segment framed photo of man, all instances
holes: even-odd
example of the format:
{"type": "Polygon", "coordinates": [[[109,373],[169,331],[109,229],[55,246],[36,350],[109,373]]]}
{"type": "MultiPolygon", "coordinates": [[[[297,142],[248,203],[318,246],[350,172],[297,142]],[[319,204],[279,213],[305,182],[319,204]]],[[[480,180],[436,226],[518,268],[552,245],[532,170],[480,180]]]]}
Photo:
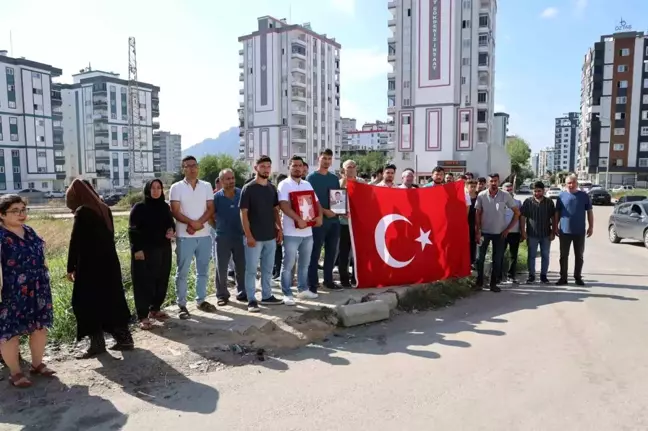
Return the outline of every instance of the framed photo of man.
{"type": "Polygon", "coordinates": [[[315,225],[315,220],[319,215],[318,207],[316,203],[315,193],[312,191],[296,191],[289,194],[292,210],[308,223],[306,224],[311,227],[315,225]]]}
{"type": "Polygon", "coordinates": [[[338,215],[347,215],[347,193],[346,189],[330,189],[329,194],[330,210],[338,215]]]}

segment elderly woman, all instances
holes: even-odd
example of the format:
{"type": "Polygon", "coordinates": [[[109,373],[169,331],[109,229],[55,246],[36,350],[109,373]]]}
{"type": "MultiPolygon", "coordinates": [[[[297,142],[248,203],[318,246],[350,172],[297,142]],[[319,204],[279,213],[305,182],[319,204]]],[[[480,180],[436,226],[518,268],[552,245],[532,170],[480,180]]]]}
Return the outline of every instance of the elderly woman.
{"type": "Polygon", "coordinates": [[[42,362],[47,336],[47,329],[52,326],[53,318],[52,299],[49,276],[45,263],[44,242],[33,229],[25,225],[27,217],[27,210],[25,202],[20,196],[11,194],[0,197],[0,253],[1,257],[0,336],[0,351],[10,371],[10,382],[14,387],[25,388],[31,386],[31,381],[27,379],[20,369],[19,357],[20,339],[21,335],[29,335],[29,344],[31,352],[31,363],[30,374],[49,377],[56,374],[42,362]]]}
{"type": "Polygon", "coordinates": [[[67,271],[69,280],[73,282],[72,306],[77,322],[77,341],[90,336],[90,349],[78,358],[85,359],[106,352],[104,336],[105,332],[111,334],[116,342],[112,350],[129,350],[133,348],[133,341],[128,326],[130,319],[130,313],[126,300],[122,280],[120,264],[115,246],[113,218],[110,209],[103,203],[88,181],[77,179],[72,182],[66,193],[66,204],[75,214],[68,255],[67,271]]]}

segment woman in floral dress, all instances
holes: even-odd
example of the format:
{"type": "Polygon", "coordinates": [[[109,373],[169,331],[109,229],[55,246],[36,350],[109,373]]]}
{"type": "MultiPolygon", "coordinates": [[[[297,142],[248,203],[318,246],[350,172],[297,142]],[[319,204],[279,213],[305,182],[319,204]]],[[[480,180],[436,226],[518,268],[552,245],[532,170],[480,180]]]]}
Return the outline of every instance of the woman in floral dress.
{"type": "Polygon", "coordinates": [[[52,300],[48,270],[45,264],[44,241],[38,237],[33,229],[24,224],[27,218],[27,208],[24,200],[19,195],[5,195],[0,198],[0,257],[2,272],[0,311],[0,349],[3,358],[10,371],[11,376],[9,380],[13,386],[23,388],[31,386],[31,381],[22,373],[19,360],[20,337],[28,334],[32,364],[29,372],[33,375],[51,376],[56,373],[48,368],[42,361],[47,338],[47,328],[51,328],[53,321],[52,300]]]}

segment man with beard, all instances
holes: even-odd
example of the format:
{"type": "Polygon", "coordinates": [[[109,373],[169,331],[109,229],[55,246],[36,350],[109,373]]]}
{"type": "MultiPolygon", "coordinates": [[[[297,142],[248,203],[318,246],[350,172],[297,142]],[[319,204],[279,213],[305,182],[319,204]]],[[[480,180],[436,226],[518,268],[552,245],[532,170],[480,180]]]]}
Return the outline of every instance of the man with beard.
{"type": "Polygon", "coordinates": [[[317,293],[319,284],[318,268],[322,247],[324,247],[324,264],[323,268],[324,286],[330,290],[340,290],[344,288],[333,282],[333,271],[338,249],[340,230],[339,218],[330,208],[330,190],[339,188],[339,178],[328,170],[332,163],[333,152],[329,149],[325,149],[320,152],[318,170],[308,175],[307,180],[311,185],[317,196],[323,216],[322,226],[313,228],[313,246],[308,276],[309,280],[309,288],[313,293],[317,293]]]}
{"type": "Polygon", "coordinates": [[[391,188],[396,187],[394,181],[396,170],[396,166],[390,163],[384,167],[382,177],[382,181],[375,185],[379,186],[391,188]]]}
{"type": "MultiPolygon", "coordinates": [[[[282,222],[284,235],[283,242],[284,253],[281,268],[281,285],[285,305],[295,305],[291,288],[293,277],[293,268],[297,261],[297,286],[298,290],[297,297],[301,299],[315,299],[319,296],[309,288],[309,271],[314,244],[313,230],[302,217],[292,209],[291,200],[291,194],[295,192],[314,191],[311,184],[301,178],[303,171],[303,159],[299,156],[293,156],[290,161],[290,176],[282,181],[278,187],[280,207],[283,213],[282,222]]],[[[318,229],[322,224],[322,210],[318,200],[318,196],[316,193],[313,205],[318,206],[314,210],[318,215],[315,220],[315,225],[318,229]]]]}
{"type": "Polygon", "coordinates": [[[452,172],[448,172],[445,176],[445,183],[450,183],[454,182],[454,174],[452,172]]]}
{"type": "Polygon", "coordinates": [[[499,189],[499,174],[494,173],[489,175],[489,189],[479,193],[475,206],[476,212],[475,240],[479,245],[477,260],[477,273],[476,288],[481,291],[484,281],[484,264],[489,245],[492,243],[492,265],[490,283],[490,291],[495,292],[502,292],[497,285],[497,280],[501,274],[505,239],[512,229],[518,222],[520,213],[517,204],[509,193],[499,189]],[[513,217],[508,224],[506,220],[506,208],[513,210],[513,217]]]}
{"type": "MultiPolygon", "coordinates": [[[[518,221],[511,229],[509,233],[504,240],[504,247],[502,257],[504,257],[507,248],[509,249],[509,253],[511,258],[510,265],[507,269],[504,265],[504,259],[503,262],[501,280],[516,284],[518,283],[516,277],[519,245],[521,240],[520,229],[520,224],[518,221]]],[[[501,188],[512,196],[520,211],[521,210],[522,202],[514,198],[513,183],[507,182],[501,188]]],[[[513,217],[513,211],[510,209],[506,209],[506,222],[509,224],[513,217]]]]}
{"type": "Polygon", "coordinates": [[[438,166],[433,169],[432,174],[432,180],[423,187],[433,187],[443,185],[444,181],[444,175],[445,173],[443,168],[439,166],[438,166]]]}
{"type": "Polygon", "coordinates": [[[257,160],[254,168],[256,172],[255,180],[245,185],[242,190],[239,204],[243,228],[246,240],[245,255],[246,268],[245,287],[249,312],[259,312],[260,310],[255,296],[257,268],[260,260],[262,294],[261,301],[262,305],[275,305],[284,303],[272,294],[271,280],[277,241],[281,243],[282,237],[281,223],[279,213],[279,204],[276,187],[268,180],[272,167],[272,163],[270,157],[264,155],[257,160]]]}

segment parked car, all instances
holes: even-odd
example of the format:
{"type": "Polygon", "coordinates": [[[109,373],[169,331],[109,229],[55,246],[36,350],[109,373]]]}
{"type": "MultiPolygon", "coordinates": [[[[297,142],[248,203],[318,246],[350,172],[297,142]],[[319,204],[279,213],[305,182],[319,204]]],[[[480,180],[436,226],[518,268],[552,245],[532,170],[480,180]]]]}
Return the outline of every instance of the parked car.
{"type": "Polygon", "coordinates": [[[105,202],[104,203],[109,206],[113,206],[115,205],[125,197],[125,194],[117,193],[106,196],[103,200],[105,202]]]}
{"type": "Polygon", "coordinates": [[[634,189],[634,187],[630,185],[624,185],[622,186],[618,186],[613,188],[612,191],[616,193],[620,192],[624,192],[633,191],[634,189]]]}
{"type": "Polygon", "coordinates": [[[530,194],[531,192],[531,190],[529,186],[525,184],[524,184],[520,186],[517,192],[519,194],[530,194]]]}
{"type": "Polygon", "coordinates": [[[603,186],[597,184],[593,184],[590,189],[590,191],[596,189],[604,189],[603,186]]]}
{"type": "Polygon", "coordinates": [[[587,193],[593,205],[610,205],[612,202],[612,198],[610,194],[605,190],[601,188],[593,188],[587,193]]]}
{"type": "Polygon", "coordinates": [[[646,196],[638,195],[625,195],[621,197],[616,201],[615,205],[618,205],[631,202],[636,202],[646,200],[646,196]]]}
{"type": "Polygon", "coordinates": [[[46,193],[45,192],[45,197],[48,198],[64,198],[65,196],[65,192],[57,191],[50,191],[46,193]]]}
{"type": "Polygon", "coordinates": [[[616,206],[613,212],[610,216],[608,226],[609,240],[613,243],[618,243],[623,239],[628,239],[642,241],[648,249],[648,201],[641,201],[634,203],[626,203],[616,206]]]}
{"type": "Polygon", "coordinates": [[[557,199],[560,194],[562,191],[562,189],[558,187],[550,187],[547,193],[546,194],[547,197],[553,199],[557,199]]]}

